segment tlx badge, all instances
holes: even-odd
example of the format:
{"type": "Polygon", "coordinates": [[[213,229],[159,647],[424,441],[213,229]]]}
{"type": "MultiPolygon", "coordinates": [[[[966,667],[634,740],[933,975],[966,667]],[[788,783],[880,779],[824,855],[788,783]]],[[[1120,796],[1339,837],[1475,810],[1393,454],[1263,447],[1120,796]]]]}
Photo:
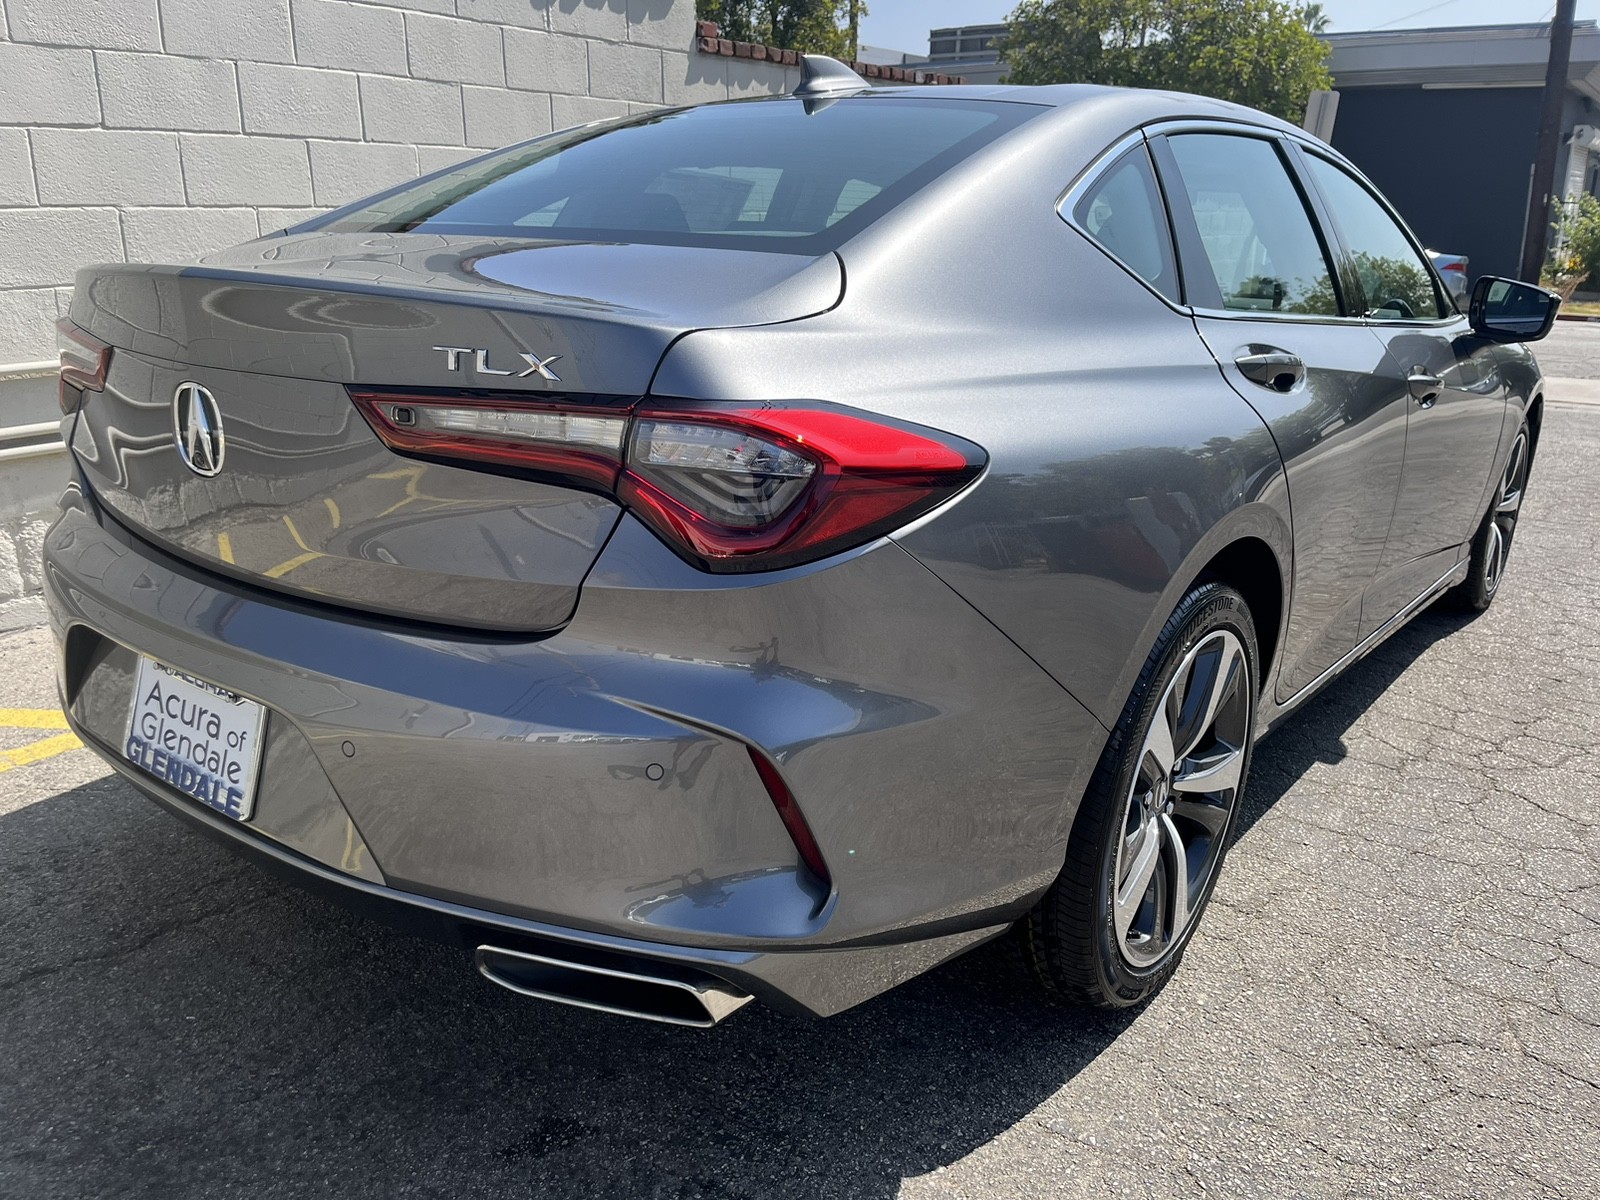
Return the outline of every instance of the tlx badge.
{"type": "Polygon", "coordinates": [[[550,364],[560,359],[562,355],[554,355],[542,358],[532,352],[520,352],[519,356],[528,366],[522,371],[493,368],[488,363],[488,349],[445,346],[433,346],[432,350],[446,354],[447,370],[454,372],[461,371],[462,356],[470,356],[468,369],[478,374],[493,376],[513,376],[517,378],[525,378],[536,374],[546,380],[560,383],[560,377],[550,369],[550,364]]]}

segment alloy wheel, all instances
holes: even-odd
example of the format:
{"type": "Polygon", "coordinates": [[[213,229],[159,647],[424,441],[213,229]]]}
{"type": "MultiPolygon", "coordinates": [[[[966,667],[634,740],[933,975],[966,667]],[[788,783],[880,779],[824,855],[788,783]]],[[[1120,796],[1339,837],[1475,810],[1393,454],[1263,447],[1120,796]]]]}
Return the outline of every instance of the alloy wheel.
{"type": "Polygon", "coordinates": [[[1184,656],[1153,715],[1127,799],[1113,877],[1112,921],[1121,955],[1133,967],[1153,966],[1178,945],[1200,910],[1222,852],[1236,802],[1253,727],[1249,660],[1238,637],[1226,629],[1209,633],[1184,656]]]}
{"type": "Polygon", "coordinates": [[[1527,430],[1521,430],[1514,441],[1498,490],[1488,533],[1488,540],[1484,557],[1484,591],[1487,596],[1492,596],[1502,581],[1509,556],[1526,484],[1529,462],[1527,430]]]}

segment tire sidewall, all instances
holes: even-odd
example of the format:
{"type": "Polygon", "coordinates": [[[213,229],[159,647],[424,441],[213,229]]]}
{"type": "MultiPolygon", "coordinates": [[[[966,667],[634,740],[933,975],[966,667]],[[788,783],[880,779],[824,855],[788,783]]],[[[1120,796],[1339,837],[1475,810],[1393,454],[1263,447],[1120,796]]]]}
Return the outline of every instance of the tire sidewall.
{"type": "Polygon", "coordinates": [[[1220,584],[1205,584],[1190,592],[1176,609],[1147,661],[1156,667],[1144,672],[1118,726],[1126,734],[1113,745],[1098,769],[1107,773],[1107,789],[1101,792],[1111,807],[1102,820],[1095,893],[1095,955],[1103,993],[1109,1002],[1119,1007],[1137,1004],[1159,989],[1176,969],[1193,934],[1208,907],[1236,830],[1241,799],[1247,785],[1253,749],[1260,682],[1257,640],[1253,619],[1241,594],[1220,584]],[[1223,628],[1236,634],[1243,648],[1249,672],[1249,726],[1239,784],[1226,826],[1220,836],[1217,856],[1194,915],[1166,955],[1150,966],[1137,967],[1124,960],[1114,926],[1112,907],[1117,846],[1122,836],[1125,808],[1137,772],[1146,731],[1185,655],[1206,636],[1223,628]]]}

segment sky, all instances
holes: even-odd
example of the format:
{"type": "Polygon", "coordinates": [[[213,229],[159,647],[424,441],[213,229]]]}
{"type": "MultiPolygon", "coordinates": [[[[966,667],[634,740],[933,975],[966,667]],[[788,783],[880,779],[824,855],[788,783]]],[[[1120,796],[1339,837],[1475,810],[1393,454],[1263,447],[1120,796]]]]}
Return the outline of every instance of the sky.
{"type": "MultiPolygon", "coordinates": [[[[1367,29],[1542,21],[1554,14],[1554,0],[1322,0],[1332,31],[1348,32],[1367,29]]],[[[871,12],[862,19],[861,41],[873,46],[926,54],[930,28],[1003,21],[1015,5],[1015,0],[868,0],[871,12]]],[[[1600,0],[1577,0],[1577,19],[1600,20],[1600,0]]]]}

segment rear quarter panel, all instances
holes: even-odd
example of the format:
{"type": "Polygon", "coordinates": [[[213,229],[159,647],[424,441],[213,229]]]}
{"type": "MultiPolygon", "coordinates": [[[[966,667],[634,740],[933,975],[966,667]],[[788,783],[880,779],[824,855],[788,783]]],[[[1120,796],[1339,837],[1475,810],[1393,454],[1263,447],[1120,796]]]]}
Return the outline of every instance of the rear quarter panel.
{"type": "Polygon", "coordinates": [[[842,249],[848,286],[841,306],[826,315],[762,329],[695,332],[669,350],[652,388],[655,394],[738,400],[819,399],[847,404],[956,433],[986,447],[991,459],[986,476],[959,501],[897,540],[1027,652],[1106,725],[1114,722],[1161,624],[1209,557],[1237,536],[1257,536],[1273,550],[1285,579],[1291,554],[1287,502],[1275,444],[1257,416],[1226,384],[1189,318],[1145,288],[1056,215],[1055,201],[1081,168],[1125,130],[1113,122],[1050,117],[967,164],[842,249]]]}

